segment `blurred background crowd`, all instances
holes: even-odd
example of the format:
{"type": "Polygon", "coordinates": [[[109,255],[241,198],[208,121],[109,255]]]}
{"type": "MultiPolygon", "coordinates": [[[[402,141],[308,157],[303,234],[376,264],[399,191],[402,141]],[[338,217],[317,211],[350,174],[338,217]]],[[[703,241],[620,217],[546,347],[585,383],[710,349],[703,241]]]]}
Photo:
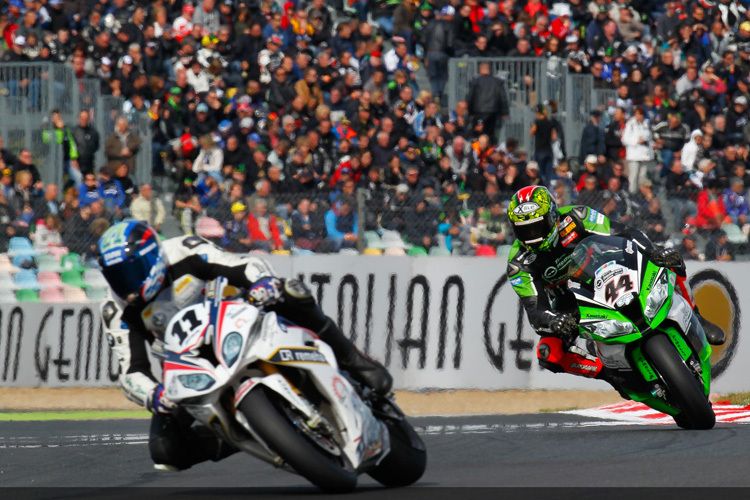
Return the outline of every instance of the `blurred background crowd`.
{"type": "MultiPolygon", "coordinates": [[[[506,204],[515,190],[530,184],[548,185],[559,205],[582,204],[642,229],[656,242],[679,247],[687,259],[738,260],[748,255],[750,163],[750,14],[744,1],[571,0],[566,2],[539,0],[345,0],[341,1],[203,0],[194,4],[183,0],[0,0],[0,66],[47,62],[71,66],[77,79],[96,79],[102,95],[122,98],[122,106],[106,135],[97,132],[89,109],[82,109],[73,123],[54,110],[41,140],[61,146],[64,176],[60,186],[41,175],[30,150],[0,144],[0,247],[7,249],[12,237],[29,237],[37,251],[63,246],[93,266],[95,240],[113,221],[128,217],[149,221],[166,235],[197,233],[234,252],[346,252],[424,255],[504,255],[513,238],[506,221],[506,204]],[[546,98],[530,74],[522,77],[529,90],[523,103],[535,115],[529,127],[512,136],[505,127],[510,113],[510,81],[482,62],[454,105],[446,96],[450,58],[532,58],[545,61],[547,73],[591,74],[595,88],[611,90],[611,99],[586,110],[588,120],[573,150],[566,150],[563,104],[546,98]],[[155,183],[136,182],[136,159],[146,155],[155,183]],[[133,124],[148,122],[149,151],[142,150],[144,132],[133,124]]],[[[0,99],[35,91],[35,79],[0,74],[0,99]]]]}

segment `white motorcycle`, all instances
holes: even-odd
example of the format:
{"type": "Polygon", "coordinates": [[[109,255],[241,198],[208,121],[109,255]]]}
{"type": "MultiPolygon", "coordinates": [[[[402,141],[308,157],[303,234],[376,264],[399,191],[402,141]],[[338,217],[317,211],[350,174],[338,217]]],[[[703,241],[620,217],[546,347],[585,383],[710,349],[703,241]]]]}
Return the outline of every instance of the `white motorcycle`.
{"type": "Polygon", "coordinates": [[[205,301],[185,308],[173,317],[165,330],[163,351],[155,353],[163,359],[163,380],[167,396],[225,442],[260,459],[299,474],[325,491],[350,491],[356,486],[358,474],[366,473],[385,486],[406,486],[419,480],[426,466],[426,452],[424,444],[391,397],[383,397],[358,384],[339,370],[332,349],[310,331],[291,323],[271,312],[265,312],[243,301],[222,298],[226,280],[220,279],[207,284],[205,301]]]}

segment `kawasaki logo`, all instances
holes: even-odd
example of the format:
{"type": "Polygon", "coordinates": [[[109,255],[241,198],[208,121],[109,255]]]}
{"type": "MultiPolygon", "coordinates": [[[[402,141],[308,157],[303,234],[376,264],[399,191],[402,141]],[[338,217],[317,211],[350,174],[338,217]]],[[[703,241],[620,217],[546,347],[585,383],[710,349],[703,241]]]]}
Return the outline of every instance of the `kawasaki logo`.
{"type": "Polygon", "coordinates": [[[518,206],[513,210],[514,214],[519,215],[523,215],[531,213],[536,211],[541,208],[537,203],[533,202],[527,202],[518,206]]]}

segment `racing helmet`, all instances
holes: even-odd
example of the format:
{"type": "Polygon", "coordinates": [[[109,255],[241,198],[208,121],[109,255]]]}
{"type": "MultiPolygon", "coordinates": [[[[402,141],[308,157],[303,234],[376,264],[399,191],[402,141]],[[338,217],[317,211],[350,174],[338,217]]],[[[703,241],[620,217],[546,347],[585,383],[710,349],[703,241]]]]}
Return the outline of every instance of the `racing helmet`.
{"type": "Polygon", "coordinates": [[[157,232],[144,222],[130,220],[118,223],[109,228],[98,241],[99,261],[104,276],[115,294],[128,303],[132,303],[141,300],[147,303],[153,299],[162,287],[166,276],[167,267],[164,251],[157,232]]]}
{"type": "Polygon", "coordinates": [[[528,186],[521,189],[512,197],[508,210],[508,216],[516,237],[522,246],[533,252],[545,251],[555,246],[559,238],[558,226],[559,214],[556,202],[545,186],[528,186]]]}

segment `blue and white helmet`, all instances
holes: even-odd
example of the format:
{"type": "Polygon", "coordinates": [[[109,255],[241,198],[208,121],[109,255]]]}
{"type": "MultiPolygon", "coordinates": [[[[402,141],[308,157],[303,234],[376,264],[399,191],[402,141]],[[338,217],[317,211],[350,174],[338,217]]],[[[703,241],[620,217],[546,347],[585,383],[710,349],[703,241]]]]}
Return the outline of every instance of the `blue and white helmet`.
{"type": "Polygon", "coordinates": [[[132,303],[139,300],[149,303],[161,289],[165,280],[167,268],[164,252],[157,232],[144,222],[130,220],[115,224],[102,235],[98,242],[99,259],[103,274],[116,295],[127,302],[132,303]]]}

